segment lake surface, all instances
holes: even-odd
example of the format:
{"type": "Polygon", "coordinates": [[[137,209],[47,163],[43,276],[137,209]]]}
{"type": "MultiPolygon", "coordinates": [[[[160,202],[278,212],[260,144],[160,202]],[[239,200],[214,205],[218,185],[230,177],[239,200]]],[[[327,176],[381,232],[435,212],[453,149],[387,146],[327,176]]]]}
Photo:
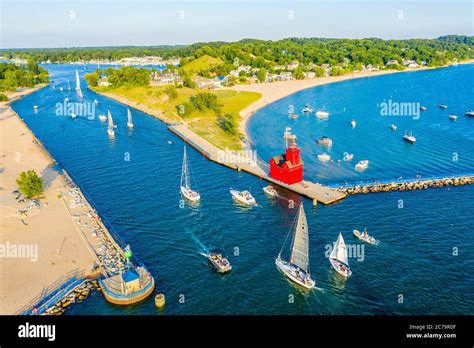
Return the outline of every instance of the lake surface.
{"type": "MultiPolygon", "coordinates": [[[[55,106],[67,97],[72,101],[78,100],[74,90],[59,92],[59,84],[67,88],[67,80],[74,81],[75,65],[48,65],[56,89],[48,87],[18,101],[13,106],[55,158],[71,175],[97,208],[154,275],[158,292],[166,293],[166,309],[161,313],[155,308],[153,298],[134,306],[122,307],[108,304],[100,293],[95,292],[84,303],[71,306],[65,314],[325,314],[474,314],[474,267],[472,221],[474,186],[352,196],[335,205],[312,207],[310,201],[304,200],[310,232],[310,266],[317,288],[309,293],[296,287],[280,274],[274,263],[294,219],[295,211],[289,207],[289,198],[299,202],[301,198],[289,192],[282,192],[283,199],[270,200],[263,193],[264,181],[245,173],[239,173],[209,161],[189,147],[188,156],[202,199],[198,208],[183,204],[179,195],[183,142],[168,131],[163,123],[137,110],[132,110],[135,130],[126,129],[126,107],[83,88],[85,102],[98,101],[96,115],[110,110],[117,125],[114,141],[108,138],[105,125],[96,118],[57,116],[55,106]],[[354,275],[344,281],[332,271],[325,255],[328,246],[336,240],[341,231],[347,244],[359,248],[360,253],[349,259],[354,275]],[[201,252],[206,246],[224,249],[233,267],[231,274],[222,276],[213,271],[201,252]],[[229,187],[251,190],[259,205],[248,209],[232,203],[229,187]],[[379,246],[362,245],[352,235],[352,230],[365,228],[381,242],[379,246]],[[33,105],[39,105],[39,112],[34,112],[33,105]]],[[[473,171],[472,151],[474,119],[465,119],[462,112],[468,107],[467,92],[463,92],[468,73],[472,81],[472,65],[445,69],[372,78],[382,81],[377,88],[371,78],[329,85],[301,92],[262,109],[250,122],[249,129],[259,155],[266,158],[283,150],[282,135],[285,125],[291,125],[283,109],[291,102],[299,109],[307,102],[319,101],[331,114],[327,123],[317,123],[314,115],[301,117],[291,124],[303,149],[307,178],[321,178],[317,173],[319,164],[311,160],[315,155],[314,139],[323,132],[334,139],[333,152],[338,154],[345,150],[355,152],[356,159],[367,157],[371,163],[363,178],[473,171]],[[374,116],[372,95],[404,85],[408,79],[414,85],[423,80],[432,87],[406,91],[405,97],[416,100],[429,90],[431,95],[422,101],[429,108],[418,121],[397,118],[398,130],[394,135],[387,126],[393,121],[374,116]],[[410,148],[400,138],[404,127],[412,128],[419,142],[410,148]],[[459,162],[439,161],[455,149],[459,152],[459,162]],[[360,137],[344,140],[351,131],[374,137],[361,142],[360,137]],[[457,108],[458,123],[450,123],[446,116],[457,108]],[[441,101],[451,108],[442,113],[435,108],[441,101]],[[273,122],[267,122],[274,110],[280,110],[273,122]],[[355,116],[358,126],[352,131],[349,123],[355,116]],[[455,102],[456,92],[464,95],[455,102]],[[385,143],[391,136],[390,146],[382,147],[385,143]],[[439,82],[439,96],[436,91],[435,81],[439,82]]],[[[329,181],[361,179],[349,170],[332,170],[329,164],[322,175],[329,181]]]]}

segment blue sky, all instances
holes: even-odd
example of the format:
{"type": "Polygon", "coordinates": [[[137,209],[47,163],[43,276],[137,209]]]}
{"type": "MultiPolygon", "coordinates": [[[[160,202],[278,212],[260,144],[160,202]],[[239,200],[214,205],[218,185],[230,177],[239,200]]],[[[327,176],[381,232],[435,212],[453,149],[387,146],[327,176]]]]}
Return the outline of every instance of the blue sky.
{"type": "Polygon", "coordinates": [[[433,38],[447,34],[473,35],[474,10],[472,1],[428,0],[395,1],[347,0],[318,1],[302,0],[256,0],[252,1],[230,0],[189,0],[185,1],[143,0],[89,0],[0,0],[1,29],[0,48],[104,46],[134,45],[185,44],[206,41],[235,41],[245,38],[278,39],[289,37],[324,37],[347,38],[377,37],[384,38],[433,38]]]}

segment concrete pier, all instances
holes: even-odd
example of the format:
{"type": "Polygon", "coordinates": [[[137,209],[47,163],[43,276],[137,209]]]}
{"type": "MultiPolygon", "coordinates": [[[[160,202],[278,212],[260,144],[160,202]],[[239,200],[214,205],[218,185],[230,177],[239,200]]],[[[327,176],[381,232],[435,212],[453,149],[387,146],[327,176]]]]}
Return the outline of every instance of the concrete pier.
{"type": "Polygon", "coordinates": [[[259,177],[265,180],[290,190],[306,197],[314,201],[320,202],[326,205],[334,203],[346,197],[347,194],[319,184],[307,181],[303,181],[297,184],[289,185],[274,179],[269,176],[267,172],[260,167],[254,159],[242,156],[237,156],[229,151],[222,150],[196,134],[183,124],[176,124],[168,127],[168,129],[186,142],[210,160],[233,169],[240,171],[244,171],[259,177]]]}

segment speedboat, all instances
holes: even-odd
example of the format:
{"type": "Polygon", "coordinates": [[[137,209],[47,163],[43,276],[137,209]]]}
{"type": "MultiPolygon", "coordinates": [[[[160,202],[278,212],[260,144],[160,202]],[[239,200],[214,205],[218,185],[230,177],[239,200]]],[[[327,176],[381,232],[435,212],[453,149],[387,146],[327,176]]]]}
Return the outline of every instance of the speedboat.
{"type": "Polygon", "coordinates": [[[446,109],[449,107],[446,105],[442,104],[438,106],[440,107],[438,108],[442,109],[446,109]]]}
{"type": "Polygon", "coordinates": [[[246,205],[255,205],[256,203],[256,201],[249,191],[239,191],[231,189],[230,188],[230,192],[233,198],[239,202],[246,205]]]}
{"type": "Polygon", "coordinates": [[[328,119],[329,115],[329,113],[324,111],[320,111],[322,110],[319,111],[314,114],[318,117],[316,118],[323,119],[328,119]]]}
{"type": "Polygon", "coordinates": [[[346,152],[343,155],[343,160],[346,161],[350,161],[352,160],[354,155],[352,154],[350,154],[346,152]]]}
{"type": "Polygon", "coordinates": [[[416,138],[412,135],[412,131],[411,130],[408,134],[405,130],[405,135],[403,137],[404,140],[410,143],[414,143],[416,142],[416,138]]]}
{"type": "Polygon", "coordinates": [[[351,124],[352,128],[355,128],[356,127],[356,123],[355,119],[352,119],[351,124]]]}
{"type": "Polygon", "coordinates": [[[215,249],[216,250],[210,250],[206,255],[206,256],[209,261],[216,269],[219,273],[225,273],[231,271],[232,267],[229,262],[227,258],[225,258],[219,250],[215,249]]]}
{"type": "Polygon", "coordinates": [[[357,231],[359,230],[354,229],[353,232],[354,236],[363,241],[367,243],[372,245],[376,245],[377,244],[377,240],[371,236],[369,236],[365,228],[363,232],[357,231]]]}
{"type": "Polygon", "coordinates": [[[367,160],[363,160],[359,161],[355,166],[355,169],[360,171],[364,170],[368,167],[369,161],[367,160]]]}
{"type": "Polygon", "coordinates": [[[309,104],[306,104],[304,108],[302,110],[303,113],[310,113],[314,110],[310,108],[309,104]]]}
{"type": "Polygon", "coordinates": [[[264,193],[271,197],[275,197],[279,195],[278,194],[274,187],[271,185],[269,185],[263,188],[264,193]]]}
{"type": "Polygon", "coordinates": [[[389,127],[393,130],[396,131],[397,130],[397,126],[394,124],[393,124],[389,127]]]}
{"type": "Polygon", "coordinates": [[[317,144],[328,147],[331,147],[332,145],[332,140],[326,136],[322,136],[322,137],[317,139],[317,144]]]}
{"type": "Polygon", "coordinates": [[[104,114],[100,114],[99,116],[99,120],[103,122],[105,122],[107,118],[104,114]]]}
{"type": "Polygon", "coordinates": [[[346,246],[343,238],[340,232],[338,238],[332,251],[329,258],[330,263],[334,270],[339,274],[347,278],[347,277],[351,276],[352,272],[349,266],[348,261],[348,254],[346,246]]]}
{"type": "Polygon", "coordinates": [[[317,155],[318,160],[322,162],[330,161],[331,157],[325,153],[324,153],[322,154],[317,155]]]}
{"type": "Polygon", "coordinates": [[[421,106],[420,109],[421,111],[425,111],[428,109],[424,106],[421,106]]]}
{"type": "Polygon", "coordinates": [[[452,114],[448,116],[450,120],[455,121],[457,120],[457,116],[452,114]]]}
{"type": "Polygon", "coordinates": [[[472,117],[474,117],[474,110],[470,109],[465,113],[465,116],[472,117]]]}

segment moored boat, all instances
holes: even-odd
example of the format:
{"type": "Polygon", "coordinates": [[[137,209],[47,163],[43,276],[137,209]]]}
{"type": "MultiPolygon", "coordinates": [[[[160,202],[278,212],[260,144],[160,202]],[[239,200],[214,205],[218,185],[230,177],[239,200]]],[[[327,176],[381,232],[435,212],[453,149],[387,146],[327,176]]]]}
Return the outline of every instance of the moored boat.
{"type": "Polygon", "coordinates": [[[323,153],[318,155],[317,156],[318,160],[322,162],[326,162],[330,160],[331,158],[330,156],[325,153],[323,153]]]}
{"type": "Polygon", "coordinates": [[[333,143],[331,139],[326,136],[322,136],[322,137],[317,139],[316,142],[317,144],[328,147],[331,147],[333,143]]]}
{"type": "Polygon", "coordinates": [[[279,195],[278,194],[274,187],[271,185],[269,185],[263,188],[264,193],[271,197],[275,197],[279,195]]]}
{"type": "Polygon", "coordinates": [[[367,233],[366,229],[363,229],[365,230],[361,232],[356,229],[354,229],[353,232],[354,236],[363,241],[367,243],[372,245],[376,245],[378,241],[367,233]]]}
{"type": "Polygon", "coordinates": [[[289,279],[299,285],[307,289],[312,289],[315,285],[315,281],[310,277],[309,252],[309,241],[308,226],[305,212],[302,203],[299,208],[298,213],[293,224],[294,228],[290,229],[289,233],[293,234],[290,257],[289,261],[284,260],[281,255],[286,243],[284,243],[275,261],[277,268],[289,279]]]}
{"type": "Polygon", "coordinates": [[[351,276],[352,272],[349,266],[347,249],[343,238],[340,232],[338,238],[332,251],[329,258],[330,263],[334,270],[339,274],[345,277],[351,276]]]}
{"type": "Polygon", "coordinates": [[[233,198],[239,202],[246,205],[254,205],[257,203],[256,202],[255,198],[251,195],[249,191],[239,191],[231,189],[230,188],[230,192],[233,198]]]}
{"type": "Polygon", "coordinates": [[[232,267],[229,262],[227,258],[223,256],[220,250],[215,249],[213,250],[209,250],[209,251],[206,255],[206,256],[209,261],[215,268],[219,273],[224,273],[228,272],[232,270],[232,267]]]}

